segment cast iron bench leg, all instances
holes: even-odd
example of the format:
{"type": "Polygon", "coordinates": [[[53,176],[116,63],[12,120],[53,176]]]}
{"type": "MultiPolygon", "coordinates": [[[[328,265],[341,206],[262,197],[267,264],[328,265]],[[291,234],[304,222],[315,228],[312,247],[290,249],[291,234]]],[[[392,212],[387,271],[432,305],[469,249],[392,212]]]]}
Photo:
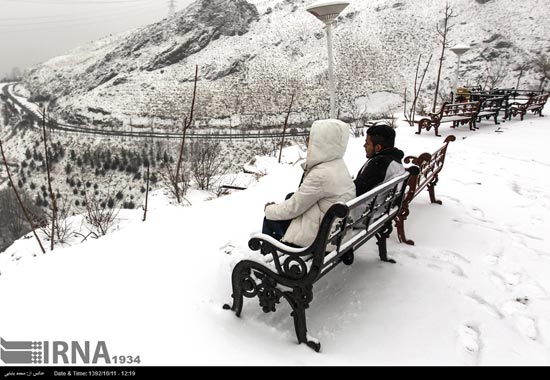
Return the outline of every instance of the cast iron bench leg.
{"type": "Polygon", "coordinates": [[[386,240],[390,235],[393,229],[391,222],[386,224],[383,230],[376,234],[377,244],[379,248],[379,257],[383,262],[396,263],[396,261],[387,257],[387,251],[386,240]]]}

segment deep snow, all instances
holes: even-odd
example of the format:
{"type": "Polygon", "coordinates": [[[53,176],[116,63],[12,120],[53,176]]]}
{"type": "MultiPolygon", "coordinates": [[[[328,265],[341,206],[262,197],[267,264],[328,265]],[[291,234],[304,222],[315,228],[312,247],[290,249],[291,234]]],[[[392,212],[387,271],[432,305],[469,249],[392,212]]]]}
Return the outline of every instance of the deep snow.
{"type": "MultiPolygon", "coordinates": [[[[140,355],[143,365],[550,365],[550,254],[548,232],[550,225],[550,160],[545,146],[550,134],[548,119],[528,115],[523,122],[516,120],[497,126],[486,120],[475,133],[464,127],[452,131],[446,124],[439,131],[444,135],[455,134],[457,141],[451,143],[435,194],[444,205],[430,204],[427,191],[414,199],[406,226],[407,236],[416,242],[415,247],[398,243],[395,231],[388,242],[388,255],[398,261],[395,265],[380,262],[374,241],[360,248],[352,267],[339,266],[314,286],[314,300],[307,312],[309,334],[322,341],[321,354],[303,345],[297,345],[289,305],[280,304],[276,313],[264,314],[255,299],[245,301],[241,319],[221,307],[231,300],[230,270],[238,260],[258,254],[247,249],[248,237],[260,229],[264,203],[280,200],[297,186],[302,172],[296,158],[305,154],[298,147],[286,148],[284,164],[277,164],[274,158],[257,158],[258,171],[268,173],[247,190],[204,202],[192,201],[192,207],[173,206],[162,191],[153,194],[146,223],[141,221],[141,210],[128,211],[118,230],[104,237],[41,254],[34,239],[21,239],[0,256],[0,336],[6,340],[71,341],[106,341],[110,355],[140,355]]],[[[415,129],[400,122],[397,132],[397,144],[408,156],[436,150],[444,141],[430,133],[414,134],[415,129]]],[[[364,164],[363,138],[351,138],[345,159],[352,175],[364,164]]]]}

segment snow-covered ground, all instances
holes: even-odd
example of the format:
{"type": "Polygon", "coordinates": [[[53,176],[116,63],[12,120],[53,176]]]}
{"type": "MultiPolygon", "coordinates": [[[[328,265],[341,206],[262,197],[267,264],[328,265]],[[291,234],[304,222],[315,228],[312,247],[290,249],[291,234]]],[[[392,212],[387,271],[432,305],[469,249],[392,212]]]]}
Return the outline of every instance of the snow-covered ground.
{"type": "MultiPolygon", "coordinates": [[[[388,243],[389,256],[397,260],[395,265],[380,262],[374,241],[361,247],[351,268],[341,265],[315,285],[313,302],[307,311],[309,334],[322,341],[321,354],[303,345],[297,345],[289,305],[280,304],[276,313],[264,314],[255,299],[245,301],[241,319],[221,307],[231,300],[231,270],[237,261],[258,254],[246,248],[249,235],[260,230],[264,203],[280,200],[300,183],[301,169],[295,162],[301,151],[295,147],[286,149],[285,164],[277,164],[275,159],[257,158],[258,171],[268,173],[247,190],[187,207],[172,206],[162,191],[153,193],[146,222],[141,222],[139,209],[126,213],[126,225],[104,237],[42,254],[33,239],[21,239],[0,256],[0,335],[4,340],[63,341],[106,341],[110,355],[140,355],[142,365],[550,365],[550,195],[550,160],[545,146],[550,134],[548,119],[528,115],[525,121],[507,122],[499,126],[484,121],[475,133],[464,127],[452,131],[447,124],[440,129],[443,135],[454,133],[458,140],[450,144],[436,194],[444,205],[430,204],[427,192],[418,196],[412,203],[406,227],[407,236],[416,242],[415,247],[398,243],[395,232],[388,243]]],[[[415,136],[414,129],[401,123],[397,130],[397,145],[411,155],[434,151],[444,141],[430,133],[415,136]]],[[[351,139],[345,158],[353,175],[364,162],[363,138],[351,139]]]]}

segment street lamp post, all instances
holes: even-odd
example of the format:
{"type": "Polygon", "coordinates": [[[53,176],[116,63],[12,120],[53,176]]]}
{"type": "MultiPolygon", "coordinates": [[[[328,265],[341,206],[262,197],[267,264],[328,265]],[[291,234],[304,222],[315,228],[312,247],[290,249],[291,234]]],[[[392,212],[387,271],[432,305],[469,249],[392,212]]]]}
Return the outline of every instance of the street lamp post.
{"type": "Polygon", "coordinates": [[[346,1],[319,1],[310,6],[306,10],[323,22],[324,22],[327,28],[328,65],[329,82],[330,90],[330,118],[336,118],[335,107],[335,85],[333,69],[332,37],[332,23],[338,16],[350,3],[346,1]]]}
{"type": "Polygon", "coordinates": [[[449,49],[454,52],[457,56],[457,64],[455,78],[453,90],[455,93],[458,86],[459,70],[461,59],[461,55],[468,51],[471,48],[467,45],[463,44],[458,44],[453,47],[449,49]]]}

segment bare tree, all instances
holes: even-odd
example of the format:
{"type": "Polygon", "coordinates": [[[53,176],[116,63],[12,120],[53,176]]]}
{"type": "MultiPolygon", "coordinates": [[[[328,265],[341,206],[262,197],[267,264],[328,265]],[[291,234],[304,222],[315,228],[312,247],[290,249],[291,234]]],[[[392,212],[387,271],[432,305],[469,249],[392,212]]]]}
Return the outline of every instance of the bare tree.
{"type": "Polygon", "coordinates": [[[489,87],[489,90],[496,88],[500,83],[504,80],[508,73],[508,69],[503,59],[497,59],[486,62],[486,67],[485,74],[486,76],[485,85],[489,87]]]}
{"type": "Polygon", "coordinates": [[[451,84],[447,82],[443,82],[443,83],[440,87],[438,98],[439,103],[441,104],[445,102],[449,102],[452,101],[453,95],[453,91],[451,87],[452,86],[451,84]]]}
{"type": "MultiPolygon", "coordinates": [[[[417,105],[418,99],[420,95],[423,82],[430,63],[433,56],[433,53],[429,58],[424,69],[420,82],[417,87],[418,80],[418,76],[420,63],[422,55],[419,55],[418,61],[416,69],[414,85],[414,96],[411,108],[407,116],[406,111],[405,110],[405,118],[411,127],[414,125],[414,121],[417,105]]],[[[405,102],[404,109],[406,110],[406,90],[405,93],[405,102]]]]}
{"type": "Polygon", "coordinates": [[[218,141],[205,140],[202,142],[193,144],[191,148],[191,171],[195,181],[201,190],[209,190],[214,181],[215,177],[223,174],[223,166],[225,158],[221,153],[221,143],[218,141]]]}
{"type": "Polygon", "coordinates": [[[439,66],[438,73],[436,81],[434,97],[432,108],[432,112],[435,112],[436,107],[439,93],[439,87],[443,62],[446,48],[451,47],[451,41],[447,37],[449,32],[453,29],[454,25],[450,24],[451,19],[457,17],[447,0],[445,10],[444,17],[442,21],[442,26],[441,28],[438,22],[437,27],[437,33],[439,34],[441,45],[441,53],[439,61],[439,66]]]}
{"type": "Polygon", "coordinates": [[[525,61],[526,62],[519,63],[514,66],[513,71],[519,72],[518,73],[516,87],[514,88],[519,89],[521,79],[525,71],[529,70],[531,65],[530,64],[529,62],[525,61]]]}
{"type": "MultiPolygon", "coordinates": [[[[176,180],[179,178],[180,174],[181,163],[183,158],[184,148],[187,129],[192,125],[193,121],[193,116],[196,94],[196,89],[198,74],[198,65],[196,65],[196,69],[195,73],[193,94],[191,106],[189,117],[184,120],[184,123],[182,139],[180,150],[179,158],[177,164],[175,178],[176,180]]],[[[181,201],[179,189],[176,181],[175,191],[176,198],[178,203],[181,201]]]]}
{"type": "Polygon", "coordinates": [[[112,176],[108,180],[107,190],[104,197],[95,194],[89,196],[84,186],[84,192],[86,212],[85,217],[86,221],[91,227],[90,234],[97,238],[107,234],[109,230],[113,225],[120,210],[118,206],[119,201],[116,196],[118,191],[115,187],[111,187],[112,176]]]}
{"type": "MultiPolygon", "coordinates": [[[[60,207],[56,206],[55,213],[50,205],[50,212],[46,214],[48,220],[52,221],[52,223],[45,223],[41,230],[52,243],[55,240],[60,243],[65,243],[68,237],[73,233],[72,224],[68,221],[71,211],[71,204],[68,198],[63,198],[60,207]]],[[[57,197],[56,202],[57,204],[57,197]]]]}
{"type": "Polygon", "coordinates": [[[147,166],[146,185],[146,190],[145,201],[144,212],[143,221],[146,221],[147,210],[148,204],[148,200],[150,181],[150,168],[148,164],[147,166]]]}
{"type": "Polygon", "coordinates": [[[43,132],[44,152],[46,171],[47,172],[48,188],[50,194],[51,202],[51,234],[48,236],[51,240],[51,249],[53,252],[55,240],[55,228],[57,220],[57,210],[55,194],[54,194],[51,183],[51,174],[47,144],[46,125],[46,110],[44,107],[42,110],[42,126],[43,132]]]}
{"type": "Polygon", "coordinates": [[[6,158],[4,152],[1,139],[0,142],[0,151],[5,166],[9,181],[10,185],[14,192],[18,202],[28,222],[37,241],[41,249],[42,253],[46,254],[41,242],[36,233],[34,225],[31,220],[31,218],[22,200],[19,195],[13,182],[12,178],[6,158]]]}
{"type": "Polygon", "coordinates": [[[276,137],[268,137],[270,138],[257,139],[257,142],[255,148],[256,148],[259,155],[264,156],[275,156],[278,147],[280,142],[276,137]]]}
{"type": "Polygon", "coordinates": [[[540,54],[534,59],[533,64],[535,70],[539,75],[540,85],[539,89],[541,92],[544,88],[545,81],[550,78],[550,57],[546,55],[540,54]]]}
{"type": "Polygon", "coordinates": [[[167,187],[174,198],[177,200],[176,192],[180,195],[180,199],[179,203],[184,200],[190,185],[190,181],[191,175],[188,163],[182,162],[178,178],[170,165],[165,165],[163,170],[159,171],[159,175],[164,183],[167,187]]]}
{"type": "Polygon", "coordinates": [[[395,129],[397,126],[396,124],[397,118],[393,113],[390,107],[388,106],[382,114],[381,117],[385,120],[385,124],[395,129]]]}
{"type": "Polygon", "coordinates": [[[284,143],[285,135],[289,117],[292,107],[294,101],[294,97],[295,95],[293,92],[291,99],[291,100],[287,114],[285,120],[283,128],[282,138],[281,139],[279,155],[278,162],[279,163],[281,162],[282,150],[284,143]]]}
{"type": "Polygon", "coordinates": [[[357,137],[360,135],[360,131],[364,124],[367,120],[367,109],[366,105],[361,106],[357,103],[356,99],[350,99],[344,107],[345,112],[350,114],[352,121],[349,123],[351,127],[351,131],[354,136],[357,137]]]}

